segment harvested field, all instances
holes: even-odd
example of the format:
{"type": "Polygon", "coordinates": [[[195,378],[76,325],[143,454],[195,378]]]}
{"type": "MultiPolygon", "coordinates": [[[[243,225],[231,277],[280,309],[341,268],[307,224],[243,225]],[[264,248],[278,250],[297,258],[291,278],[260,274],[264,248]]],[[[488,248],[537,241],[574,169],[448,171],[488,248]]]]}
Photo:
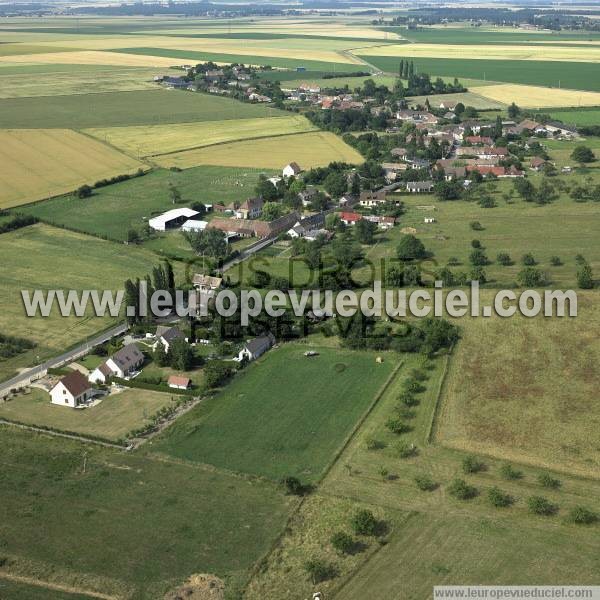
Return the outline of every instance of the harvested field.
{"type": "Polygon", "coordinates": [[[491,85],[470,88],[470,91],[483,97],[500,103],[509,104],[513,102],[524,108],[587,106],[600,106],[600,92],[591,92],[563,89],[550,89],[543,87],[506,84],[491,85]]]}
{"type": "MultiPolygon", "coordinates": [[[[160,55],[156,56],[150,55],[128,54],[112,52],[94,51],[70,51],[68,55],[69,64],[107,65],[141,67],[168,67],[183,61],[175,60],[160,55]]],[[[55,47],[43,53],[0,56],[0,62],[7,63],[25,63],[64,64],[66,57],[65,53],[56,51],[55,47]]]]}
{"type": "Polygon", "coordinates": [[[0,163],[3,167],[0,173],[0,208],[11,207],[71,191],[83,184],[91,184],[100,179],[126,173],[134,172],[143,165],[137,161],[109,147],[86,136],[67,129],[35,130],[0,130],[0,163]]]}

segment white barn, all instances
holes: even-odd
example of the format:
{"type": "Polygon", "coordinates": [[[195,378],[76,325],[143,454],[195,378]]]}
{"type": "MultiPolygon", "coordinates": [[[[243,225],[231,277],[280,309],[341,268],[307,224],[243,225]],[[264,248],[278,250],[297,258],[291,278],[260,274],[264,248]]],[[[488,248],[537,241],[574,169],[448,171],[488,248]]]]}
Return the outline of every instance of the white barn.
{"type": "Polygon", "coordinates": [[[199,214],[198,212],[189,208],[183,207],[181,208],[173,209],[150,219],[148,223],[151,228],[157,231],[163,231],[181,226],[186,221],[199,214]]]}
{"type": "Polygon", "coordinates": [[[189,220],[185,221],[181,227],[181,231],[192,231],[199,232],[203,231],[207,227],[208,223],[207,221],[189,219],[189,220]]]}
{"type": "Polygon", "coordinates": [[[237,360],[241,361],[244,359],[251,361],[255,360],[269,350],[276,342],[275,338],[270,332],[265,335],[260,336],[248,341],[240,351],[237,360]]]}
{"type": "Polygon", "coordinates": [[[87,402],[92,397],[92,387],[86,378],[78,371],[73,371],[61,379],[50,391],[51,401],[53,404],[75,408],[87,402]]]}

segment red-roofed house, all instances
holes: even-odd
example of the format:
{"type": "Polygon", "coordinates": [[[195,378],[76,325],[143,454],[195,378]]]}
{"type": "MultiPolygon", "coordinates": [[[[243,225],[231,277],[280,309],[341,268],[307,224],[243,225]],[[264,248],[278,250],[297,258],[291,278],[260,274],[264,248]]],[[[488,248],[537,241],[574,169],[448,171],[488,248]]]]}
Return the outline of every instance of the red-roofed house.
{"type": "Polygon", "coordinates": [[[187,377],[175,375],[171,375],[168,380],[168,386],[172,388],[185,390],[189,388],[191,384],[191,380],[187,377]]]}
{"type": "Polygon", "coordinates": [[[340,220],[346,225],[353,225],[362,219],[362,215],[354,212],[341,212],[340,215],[340,220]]]}

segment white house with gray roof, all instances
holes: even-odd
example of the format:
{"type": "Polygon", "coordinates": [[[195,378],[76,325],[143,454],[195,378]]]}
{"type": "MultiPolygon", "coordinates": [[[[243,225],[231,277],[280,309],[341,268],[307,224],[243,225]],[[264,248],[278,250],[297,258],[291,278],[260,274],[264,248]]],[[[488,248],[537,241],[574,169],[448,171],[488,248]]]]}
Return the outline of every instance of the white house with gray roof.
{"type": "Polygon", "coordinates": [[[125,346],[115,353],[91,373],[88,378],[92,383],[105,383],[110,377],[115,376],[121,378],[126,378],[139,369],[144,361],[144,356],[136,344],[132,343],[125,346]]]}
{"type": "Polygon", "coordinates": [[[275,337],[270,333],[260,336],[248,341],[240,351],[237,360],[241,361],[245,359],[252,361],[257,359],[271,348],[276,342],[275,337]]]}

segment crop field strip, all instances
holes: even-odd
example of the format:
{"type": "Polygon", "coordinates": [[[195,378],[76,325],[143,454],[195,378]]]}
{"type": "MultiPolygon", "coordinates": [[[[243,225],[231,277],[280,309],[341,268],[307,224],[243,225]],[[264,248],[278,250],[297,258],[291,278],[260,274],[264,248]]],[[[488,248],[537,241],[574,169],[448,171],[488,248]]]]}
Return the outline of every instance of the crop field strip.
{"type": "Polygon", "coordinates": [[[90,184],[101,179],[127,173],[133,173],[145,165],[92,138],[67,129],[24,129],[8,130],[0,130],[0,163],[4,166],[0,175],[0,208],[7,208],[69,192],[84,184],[90,184]]]}
{"type": "Polygon", "coordinates": [[[592,92],[564,89],[554,89],[550,92],[548,88],[543,87],[506,84],[469,87],[471,92],[500,103],[507,104],[514,102],[524,108],[580,106],[600,106],[600,92],[592,92]]]}
{"type": "Polygon", "coordinates": [[[153,162],[165,168],[176,167],[184,169],[195,166],[206,165],[271,169],[277,170],[290,161],[296,161],[305,169],[326,165],[333,161],[339,161],[358,165],[364,160],[359,153],[344,142],[341,138],[330,132],[317,131],[313,132],[264,138],[234,142],[154,157],[153,162]]]}
{"type": "Polygon", "coordinates": [[[231,99],[205,94],[176,90],[169,90],[157,87],[151,90],[99,93],[95,94],[11,99],[0,100],[0,127],[11,128],[72,128],[76,129],[181,123],[275,116],[286,116],[290,114],[257,104],[244,103],[231,99]]]}
{"type": "MultiPolygon", "coordinates": [[[[418,57],[412,59],[417,71],[426,72],[433,76],[441,76],[479,79],[491,81],[564,88],[578,90],[600,91],[600,78],[597,77],[598,67],[595,63],[550,61],[470,59],[418,57]]],[[[381,56],[367,56],[357,52],[357,55],[385,72],[397,73],[401,57],[381,56]]]]}
{"type": "Polygon", "coordinates": [[[265,138],[273,136],[308,132],[317,129],[306,118],[299,115],[286,115],[280,111],[273,110],[273,118],[263,117],[246,119],[242,118],[221,121],[215,120],[192,123],[89,129],[83,131],[133,156],[152,156],[167,155],[178,151],[241,140],[265,138]]]}

